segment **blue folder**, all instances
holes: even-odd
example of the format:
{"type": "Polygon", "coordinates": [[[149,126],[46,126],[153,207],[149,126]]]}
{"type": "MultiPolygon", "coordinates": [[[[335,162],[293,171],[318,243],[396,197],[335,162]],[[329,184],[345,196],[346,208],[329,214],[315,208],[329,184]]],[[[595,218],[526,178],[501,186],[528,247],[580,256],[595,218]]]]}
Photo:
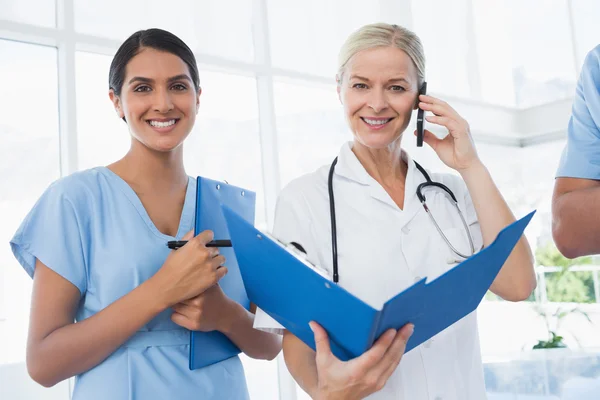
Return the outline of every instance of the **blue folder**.
{"type": "Polygon", "coordinates": [[[311,320],[318,322],[328,333],[333,353],[340,359],[346,361],[362,354],[389,328],[397,329],[410,322],[415,325],[415,330],[407,344],[406,353],[475,310],[481,301],[532,217],[534,212],[503,229],[491,245],[430,282],[423,278],[384,304],[382,309],[378,310],[365,303],[315,270],[301,257],[266,234],[256,229],[232,209],[223,207],[233,245],[249,299],[314,350],[314,336],[308,324],[311,320]]]}
{"type": "MultiPolygon", "coordinates": [[[[250,226],[254,225],[256,196],[254,192],[225,183],[198,176],[197,181],[195,231],[196,235],[205,230],[213,230],[215,239],[230,239],[230,237],[225,219],[223,215],[221,205],[225,205],[236,212],[237,216],[250,226]]],[[[192,331],[190,341],[189,368],[193,370],[214,364],[237,355],[242,351],[223,334],[217,331],[207,332],[192,331]]],[[[235,254],[232,248],[219,248],[220,253],[225,256],[228,273],[218,282],[226,295],[249,310],[250,303],[245,290],[235,254]]]]}

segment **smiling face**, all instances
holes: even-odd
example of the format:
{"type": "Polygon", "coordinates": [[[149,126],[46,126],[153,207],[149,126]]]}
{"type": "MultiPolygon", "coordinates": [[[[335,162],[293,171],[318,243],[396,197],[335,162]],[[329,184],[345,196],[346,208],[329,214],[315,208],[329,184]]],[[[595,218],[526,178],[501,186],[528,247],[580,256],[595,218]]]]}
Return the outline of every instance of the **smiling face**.
{"type": "Polygon", "coordinates": [[[161,152],[167,152],[177,148],[189,134],[194,124],[199,104],[200,91],[196,91],[187,64],[180,58],[173,54],[149,48],[144,48],[127,63],[121,95],[117,96],[112,89],[109,94],[117,112],[121,118],[125,118],[133,138],[148,148],[161,152]]]}
{"type": "Polygon", "coordinates": [[[372,149],[379,149],[386,148],[400,138],[410,121],[412,110],[416,108],[418,92],[418,77],[416,67],[408,55],[403,51],[395,47],[377,47],[356,53],[349,61],[344,70],[342,80],[338,86],[338,94],[343,105],[346,118],[354,136],[355,142],[372,149]]]}

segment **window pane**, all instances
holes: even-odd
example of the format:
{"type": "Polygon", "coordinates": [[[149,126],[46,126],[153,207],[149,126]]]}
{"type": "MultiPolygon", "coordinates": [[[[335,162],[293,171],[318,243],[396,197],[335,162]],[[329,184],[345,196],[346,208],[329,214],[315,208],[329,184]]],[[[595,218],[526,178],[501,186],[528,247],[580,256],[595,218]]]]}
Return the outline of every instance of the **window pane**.
{"type": "Polygon", "coordinates": [[[537,0],[512,0],[513,10],[513,37],[515,63],[513,67],[513,72],[516,94],[516,106],[521,107],[527,107],[573,96],[575,85],[575,67],[573,57],[573,51],[568,22],[566,0],[553,0],[541,2],[537,0]]]}
{"type": "Polygon", "coordinates": [[[516,105],[515,88],[513,69],[514,65],[512,43],[510,35],[510,25],[512,9],[504,2],[488,0],[475,0],[472,2],[473,8],[475,37],[478,55],[478,64],[481,82],[481,94],[484,101],[513,107],[516,105]],[[506,34],[497,34],[502,31],[506,34]]]}
{"type": "MultiPolygon", "coordinates": [[[[477,143],[477,149],[479,156],[489,170],[494,180],[516,217],[522,217],[534,209],[538,209],[538,213],[527,228],[528,232],[534,228],[544,230],[543,235],[550,235],[550,207],[555,175],[559,160],[565,145],[565,140],[560,140],[523,148],[477,143]]],[[[530,245],[535,246],[535,241],[530,245]]]]}
{"type": "Polygon", "coordinates": [[[574,26],[578,63],[577,68],[581,68],[586,54],[600,43],[600,25],[598,22],[598,17],[600,14],[600,3],[596,0],[571,0],[573,15],[573,28],[574,26]]]}
{"type": "Polygon", "coordinates": [[[595,303],[594,284],[592,273],[591,271],[570,271],[563,273],[545,273],[546,281],[547,298],[549,302],[589,303],[595,303]]]}
{"type": "Polygon", "coordinates": [[[31,290],[31,280],[13,256],[8,243],[25,216],[49,184],[59,177],[59,136],[57,70],[57,56],[55,48],[45,47],[0,40],[0,86],[6,95],[0,97],[0,109],[5,117],[0,123],[0,137],[2,141],[0,148],[0,232],[0,315],[7,320],[0,323],[0,363],[24,361],[31,290]]]}
{"type": "MultiPolygon", "coordinates": [[[[552,243],[551,222],[551,203],[554,181],[558,160],[565,145],[565,139],[522,148],[477,143],[477,151],[517,219],[534,210],[538,210],[525,232],[539,264],[543,258],[555,259],[554,253],[542,258],[540,249],[552,243]]],[[[482,353],[484,357],[495,355],[505,356],[510,351],[520,352],[525,344],[530,347],[543,337],[544,322],[536,318],[530,303],[524,303],[516,309],[508,302],[498,301],[491,304],[483,303],[484,311],[479,313],[479,323],[482,353]]],[[[562,279],[558,280],[559,274],[553,273],[546,274],[546,292],[549,301],[589,301],[594,301],[593,280],[589,273],[578,272],[565,274],[562,279]]],[[[539,301],[544,298],[541,293],[544,287],[539,279],[535,298],[539,301]]],[[[544,265],[551,266],[554,262],[543,262],[544,265]]]]}
{"type": "Polygon", "coordinates": [[[414,31],[422,40],[426,57],[426,73],[428,84],[428,91],[463,97],[467,97],[471,95],[468,77],[467,59],[469,47],[467,35],[467,0],[448,1],[440,0],[413,0],[411,4],[413,13],[414,31]]]}
{"type": "Polygon", "coordinates": [[[77,106],[78,154],[78,166],[81,170],[112,163],[125,155],[130,145],[130,136],[126,124],[118,117],[108,94],[108,80],[109,68],[112,57],[110,56],[79,52],[76,55],[76,84],[77,106]]]}
{"type": "Polygon", "coordinates": [[[172,0],[166,8],[163,0],[133,1],[108,0],[100,2],[95,0],[79,0],[74,2],[75,10],[75,28],[78,32],[123,40],[136,31],[155,27],[167,30],[179,36],[195,52],[209,54],[246,61],[252,61],[254,56],[252,36],[252,25],[253,1],[222,0],[218,1],[204,0],[172,0]],[[226,23],[222,21],[226,14],[226,23]]]}
{"type": "Polygon", "coordinates": [[[257,195],[256,210],[256,225],[262,227],[266,226],[263,191],[256,82],[253,78],[203,70],[200,65],[200,76],[202,84],[202,94],[200,100],[200,108],[195,127],[186,142],[185,160],[187,172],[191,175],[200,175],[217,180],[225,180],[231,184],[255,191],[257,195]]]}
{"type": "Polygon", "coordinates": [[[43,1],[35,0],[0,0],[0,19],[3,19],[23,23],[47,27],[56,27],[56,7],[55,0],[47,0],[43,1]]]}
{"type": "Polygon", "coordinates": [[[573,96],[576,73],[566,0],[550,0],[542,2],[538,0],[513,0],[501,2],[494,0],[473,0],[477,45],[479,59],[483,98],[490,102],[519,107],[529,107],[573,96]]]}
{"type": "Polygon", "coordinates": [[[532,211],[537,210],[536,214],[525,231],[526,236],[534,254],[538,246],[543,246],[552,240],[551,223],[551,203],[556,169],[565,144],[564,139],[523,148],[477,143],[477,150],[480,158],[485,164],[504,198],[508,204],[515,217],[520,218],[532,211]]]}
{"type": "Polygon", "coordinates": [[[330,164],[337,155],[343,143],[353,138],[344,120],[342,107],[338,99],[335,86],[319,86],[292,82],[274,81],[274,92],[279,155],[280,174],[282,187],[298,176],[314,171],[325,164],[330,164]]]}
{"type": "Polygon", "coordinates": [[[276,0],[267,0],[268,7],[271,53],[273,65],[277,67],[295,70],[334,78],[337,71],[337,59],[338,53],[347,36],[364,24],[378,22],[380,14],[378,3],[373,1],[367,8],[363,0],[334,0],[330,1],[310,0],[299,2],[291,2],[276,0]]]}

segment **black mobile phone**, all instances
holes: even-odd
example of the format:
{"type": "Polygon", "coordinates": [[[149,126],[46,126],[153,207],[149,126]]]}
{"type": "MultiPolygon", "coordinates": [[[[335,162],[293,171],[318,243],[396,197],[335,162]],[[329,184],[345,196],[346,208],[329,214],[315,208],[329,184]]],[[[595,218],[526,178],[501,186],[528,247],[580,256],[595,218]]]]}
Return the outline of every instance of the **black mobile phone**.
{"type": "MultiPolygon", "coordinates": [[[[417,117],[417,147],[423,147],[424,123],[424,110],[419,107],[417,117]]],[[[426,95],[427,86],[427,82],[423,82],[423,83],[419,91],[419,95],[426,95]]],[[[421,100],[417,99],[417,103],[421,100]]]]}

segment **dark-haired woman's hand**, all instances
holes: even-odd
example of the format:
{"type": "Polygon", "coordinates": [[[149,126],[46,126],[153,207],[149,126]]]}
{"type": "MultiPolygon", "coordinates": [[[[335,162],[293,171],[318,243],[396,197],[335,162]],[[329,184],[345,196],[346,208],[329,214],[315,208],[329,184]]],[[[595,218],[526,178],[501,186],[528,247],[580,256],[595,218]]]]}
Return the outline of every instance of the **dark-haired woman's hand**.
{"type": "Polygon", "coordinates": [[[173,312],[171,317],[172,321],[181,326],[190,330],[207,332],[212,331],[216,331],[227,332],[236,318],[236,303],[224,294],[220,286],[216,284],[197,296],[183,301],[172,306],[173,312]]]}
{"type": "Polygon", "coordinates": [[[227,269],[223,264],[225,260],[224,256],[220,255],[218,248],[207,248],[206,244],[213,239],[213,231],[205,231],[193,238],[191,232],[185,235],[183,239],[188,241],[184,246],[177,250],[173,250],[160,269],[152,278],[161,290],[160,294],[163,298],[165,307],[170,307],[175,304],[195,297],[214,285],[227,273],[227,269]]]}

